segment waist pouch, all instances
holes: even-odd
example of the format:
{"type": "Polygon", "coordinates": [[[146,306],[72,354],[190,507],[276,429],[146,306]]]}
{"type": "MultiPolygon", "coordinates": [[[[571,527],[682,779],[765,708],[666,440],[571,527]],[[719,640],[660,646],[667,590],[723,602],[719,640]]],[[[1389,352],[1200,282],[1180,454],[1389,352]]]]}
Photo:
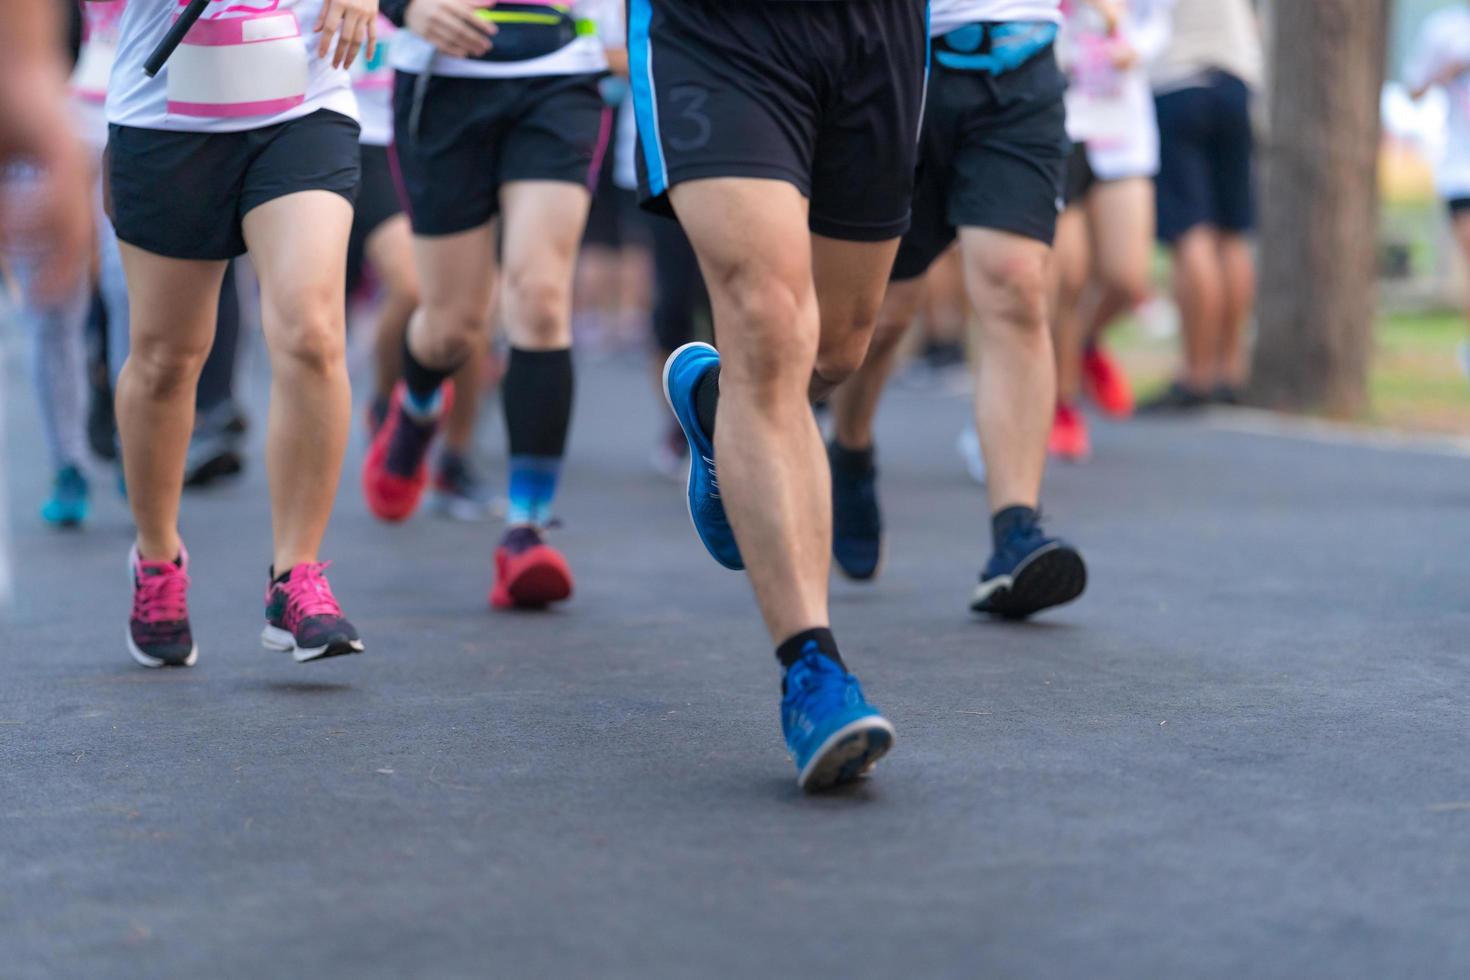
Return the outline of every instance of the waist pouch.
{"type": "Polygon", "coordinates": [[[531,3],[498,3],[492,7],[481,8],[475,12],[479,18],[496,25],[498,32],[492,40],[492,48],[476,59],[489,62],[516,62],[534,59],[555,53],[582,36],[596,34],[595,24],[589,20],[579,20],[571,15],[569,6],[531,3]]]}
{"type": "Polygon", "coordinates": [[[945,68],[996,75],[1000,75],[1021,67],[1052,46],[1058,34],[1058,24],[1042,21],[1022,21],[1018,22],[976,22],[953,30],[935,39],[934,59],[945,68]]]}

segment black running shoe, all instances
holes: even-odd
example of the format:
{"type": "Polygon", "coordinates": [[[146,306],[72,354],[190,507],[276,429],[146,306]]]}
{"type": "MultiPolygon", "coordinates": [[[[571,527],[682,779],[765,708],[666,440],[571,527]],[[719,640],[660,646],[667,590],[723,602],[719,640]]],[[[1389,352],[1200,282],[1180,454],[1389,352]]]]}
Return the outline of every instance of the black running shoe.
{"type": "Polygon", "coordinates": [[[1154,415],[1191,412],[1207,407],[1211,401],[1211,394],[1196,391],[1178,382],[1174,382],[1161,393],[1140,403],[1135,411],[1141,415],[1154,415]]]}
{"type": "Polygon", "coordinates": [[[852,454],[833,442],[828,447],[833,499],[833,555],[839,569],[848,578],[859,581],[873,580],[880,570],[883,553],[883,526],[877,492],[877,471],[869,454],[852,454]]]}
{"type": "Polygon", "coordinates": [[[1079,552],[1066,542],[1045,536],[1038,519],[1015,526],[986,565],[971,605],[972,611],[1015,620],[1024,619],[1037,612],[1072,601],[1085,591],[1087,579],[1086,566],[1079,552]]]}

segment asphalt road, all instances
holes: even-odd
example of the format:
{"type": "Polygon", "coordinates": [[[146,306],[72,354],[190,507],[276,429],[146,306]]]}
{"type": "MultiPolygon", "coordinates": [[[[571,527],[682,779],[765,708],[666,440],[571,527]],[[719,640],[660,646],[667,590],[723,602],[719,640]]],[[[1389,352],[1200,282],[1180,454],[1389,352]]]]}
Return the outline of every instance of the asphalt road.
{"type": "Polygon", "coordinates": [[[237,485],[186,499],[200,665],[191,671],[144,672],[125,653],[127,515],[109,492],[87,532],[49,534],[34,517],[45,481],[28,393],[11,370],[7,453],[18,597],[0,631],[0,975],[7,977],[662,977],[762,975],[804,977],[1441,977],[1470,974],[1470,459],[1223,431],[1217,423],[1102,426],[1091,466],[1054,468],[1046,503],[1053,525],[1084,547],[1094,584],[1080,603],[1023,627],[972,620],[965,602],[987,547],[983,505],[951,448],[965,403],[952,395],[899,389],[886,405],[880,453],[892,536],[885,577],[872,588],[836,583],[833,616],[848,659],[899,730],[898,746],[867,785],[838,796],[803,798],[779,737],[776,670],[744,582],[706,559],[688,526],[680,493],[644,463],[659,409],[637,364],[585,362],[559,538],[579,577],[576,599],[555,614],[491,614],[483,604],[496,529],[422,517],[401,528],[374,524],[357,496],[355,445],[327,549],[338,594],[370,644],[367,655],[300,667],[257,646],[269,536],[260,464],[237,485]]]}

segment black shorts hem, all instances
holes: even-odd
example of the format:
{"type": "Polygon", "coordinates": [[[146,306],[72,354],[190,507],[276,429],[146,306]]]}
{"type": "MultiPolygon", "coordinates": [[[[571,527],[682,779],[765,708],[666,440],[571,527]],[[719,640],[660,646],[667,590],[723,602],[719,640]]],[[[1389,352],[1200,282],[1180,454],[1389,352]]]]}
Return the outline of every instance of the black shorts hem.
{"type": "Polygon", "coordinates": [[[809,217],[809,228],[814,233],[829,238],[845,241],[861,243],[878,243],[900,238],[906,233],[911,224],[911,213],[905,213],[902,218],[874,224],[861,224],[834,219],[814,214],[809,217]]]}
{"type": "Polygon", "coordinates": [[[1049,246],[1054,245],[1056,223],[1055,219],[1049,222],[1034,221],[1030,222],[1015,217],[991,219],[961,219],[954,224],[957,229],[969,228],[1015,235],[1040,242],[1049,246]]]}
{"type": "Polygon", "coordinates": [[[655,196],[646,183],[641,181],[639,191],[639,206],[645,210],[668,217],[675,217],[668,193],[679,184],[708,179],[764,179],[780,181],[793,185],[805,198],[810,199],[811,189],[809,177],[787,166],[762,162],[743,161],[735,162],[707,162],[678,165],[669,170],[666,189],[655,196]]]}
{"type": "Polygon", "coordinates": [[[1446,208],[1451,218],[1457,218],[1463,214],[1470,212],[1470,196],[1460,196],[1447,199],[1445,203],[1446,208]]]}

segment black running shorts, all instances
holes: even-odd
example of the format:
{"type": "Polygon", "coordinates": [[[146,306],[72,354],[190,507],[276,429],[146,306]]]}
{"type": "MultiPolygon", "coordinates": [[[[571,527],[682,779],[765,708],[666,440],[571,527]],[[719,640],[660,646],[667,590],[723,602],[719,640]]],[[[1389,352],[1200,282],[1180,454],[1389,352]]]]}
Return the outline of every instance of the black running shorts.
{"type": "Polygon", "coordinates": [[[353,292],[361,282],[366,261],[367,242],[383,224],[403,212],[388,147],[364,144],[361,148],[361,182],[357,197],[348,250],[348,290],[353,292]]]}
{"type": "Polygon", "coordinates": [[[326,189],[354,202],[360,173],[357,121],[330,110],[319,110],[303,117],[260,129],[226,133],[206,133],[148,129],[110,125],[107,152],[107,204],[120,240],[155,254],[178,259],[229,260],[246,252],[242,220],[254,208],[291,193],[326,189]]]}
{"type": "Polygon", "coordinates": [[[420,92],[420,75],[399,71],[395,77],[394,108],[395,150],[414,234],[439,237],[486,225],[499,211],[499,189],[506,183],[529,180],[570,182],[592,189],[611,134],[611,116],[598,89],[600,74],[559,75],[495,79],[430,76],[420,92]]]}
{"type": "Polygon", "coordinates": [[[1051,244],[1063,202],[1071,144],[1065,131],[1065,79],[1049,46],[1014,70],[997,75],[934,64],[923,130],[918,187],[914,199],[912,227],[901,245],[892,278],[909,279],[921,276],[955,239],[958,228],[971,227],[1007,232],[1051,244]]]}
{"type": "Polygon", "coordinates": [[[669,214],[668,189],[684,181],[721,177],[767,178],[792,183],[810,200],[810,229],[825,236],[856,241],[882,241],[900,236],[908,225],[916,156],[916,140],[924,96],[928,43],[926,0],[844,0],[840,2],[733,2],[729,0],[629,0],[629,55],[640,142],[640,191],[644,207],[669,214]]]}

